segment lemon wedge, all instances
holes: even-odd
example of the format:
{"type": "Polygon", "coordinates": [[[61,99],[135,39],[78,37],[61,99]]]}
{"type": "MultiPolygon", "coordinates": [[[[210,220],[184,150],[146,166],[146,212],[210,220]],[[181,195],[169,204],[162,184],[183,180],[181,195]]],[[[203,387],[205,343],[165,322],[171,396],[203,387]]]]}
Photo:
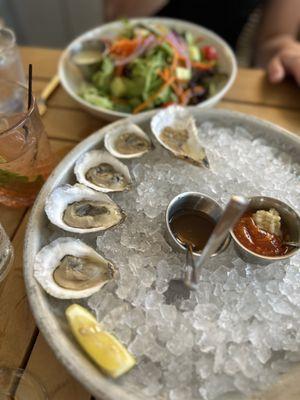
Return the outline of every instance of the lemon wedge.
{"type": "Polygon", "coordinates": [[[102,330],[100,325],[91,313],[81,306],[77,304],[73,304],[66,309],[66,316],[72,332],[79,343],[86,352],[101,369],[108,375],[114,378],[118,377],[130,370],[136,363],[135,359],[119,341],[111,334],[102,330]]]}

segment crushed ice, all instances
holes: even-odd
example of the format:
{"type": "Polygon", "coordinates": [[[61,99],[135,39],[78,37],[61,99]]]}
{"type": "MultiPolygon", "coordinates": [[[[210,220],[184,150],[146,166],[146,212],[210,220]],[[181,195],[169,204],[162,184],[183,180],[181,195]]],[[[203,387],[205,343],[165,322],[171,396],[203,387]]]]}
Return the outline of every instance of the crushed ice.
{"type": "Polygon", "coordinates": [[[300,190],[299,167],[288,154],[270,146],[261,138],[255,139],[241,126],[234,130],[217,128],[209,122],[201,125],[201,139],[205,144],[211,166],[210,170],[200,169],[176,159],[159,146],[142,158],[128,163],[136,186],[130,192],[112,195],[129,216],[124,224],[99,236],[97,242],[98,250],[115,262],[119,270],[116,282],[111,283],[89,299],[88,304],[106,329],[114,333],[138,359],[138,366],[122,379],[121,383],[137,393],[156,399],[189,400],[202,398],[206,400],[221,399],[226,394],[233,399],[234,393],[247,396],[266,387],[272,383],[296,361],[300,360],[300,254],[285,262],[278,262],[265,267],[246,264],[236,256],[232,247],[209,263],[203,270],[199,290],[190,294],[190,298],[181,302],[179,306],[167,305],[163,294],[167,290],[169,280],[179,276],[183,258],[171,249],[164,237],[164,213],[167,205],[174,196],[185,191],[199,191],[212,197],[224,205],[232,194],[255,195],[267,195],[281,199],[300,211],[300,190]]]}

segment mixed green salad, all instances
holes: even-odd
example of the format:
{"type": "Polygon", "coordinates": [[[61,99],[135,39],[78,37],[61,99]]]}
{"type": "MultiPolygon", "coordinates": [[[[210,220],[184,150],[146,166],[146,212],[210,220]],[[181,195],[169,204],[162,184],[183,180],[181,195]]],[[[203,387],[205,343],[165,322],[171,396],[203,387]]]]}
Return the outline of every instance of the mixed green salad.
{"type": "Polygon", "coordinates": [[[219,71],[217,50],[212,46],[203,45],[203,38],[195,36],[189,32],[178,32],[163,25],[154,25],[134,24],[124,21],[124,27],[113,39],[107,38],[100,39],[105,43],[105,49],[96,71],[89,78],[89,83],[84,84],[80,91],[80,96],[91,104],[112,110],[130,113],[137,113],[159,107],[166,107],[172,104],[195,105],[214,95],[226,82],[227,76],[219,71]]]}

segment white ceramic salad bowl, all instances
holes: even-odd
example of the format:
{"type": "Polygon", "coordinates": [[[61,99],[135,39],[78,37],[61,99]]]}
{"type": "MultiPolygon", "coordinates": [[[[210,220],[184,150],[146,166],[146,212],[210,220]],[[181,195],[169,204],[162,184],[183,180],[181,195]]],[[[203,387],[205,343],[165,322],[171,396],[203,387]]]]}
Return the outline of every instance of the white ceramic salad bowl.
{"type": "MultiPolygon", "coordinates": [[[[83,108],[92,114],[106,120],[115,120],[123,117],[127,117],[131,114],[112,110],[90,104],[79,95],[80,88],[84,80],[80,72],[77,68],[71,61],[71,56],[72,50],[84,41],[109,36],[122,29],[122,21],[118,21],[109,23],[93,29],[83,34],[77,38],[66,48],[61,57],[59,64],[59,75],[61,83],[68,94],[83,108]]],[[[174,29],[178,31],[190,32],[197,37],[203,38],[201,45],[211,45],[216,48],[218,55],[220,71],[228,76],[226,83],[216,94],[200,103],[197,107],[212,107],[221,100],[231,87],[236,77],[237,71],[237,62],[232,50],[226,42],[213,32],[195,24],[189,22],[167,18],[154,18],[146,18],[132,19],[133,24],[141,22],[145,24],[149,23],[152,24],[158,23],[174,29]]],[[[157,108],[152,111],[157,111],[157,108]]]]}

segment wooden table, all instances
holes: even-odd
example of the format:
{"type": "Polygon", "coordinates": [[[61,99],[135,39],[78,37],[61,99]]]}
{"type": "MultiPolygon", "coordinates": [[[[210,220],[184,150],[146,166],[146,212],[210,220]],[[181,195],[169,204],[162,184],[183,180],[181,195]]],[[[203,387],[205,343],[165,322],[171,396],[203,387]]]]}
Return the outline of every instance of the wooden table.
{"type": "MultiPolygon", "coordinates": [[[[22,274],[22,255],[24,234],[30,210],[24,208],[15,210],[0,206],[0,220],[10,236],[15,249],[15,262],[7,278],[0,286],[0,356],[1,364],[28,369],[37,376],[44,385],[51,400],[84,400],[91,399],[90,395],[80,384],[75,381],[57,360],[37,328],[28,305],[22,274]]],[[[264,72],[260,70],[240,69],[236,82],[231,90],[218,107],[235,110],[254,115],[278,124],[300,135],[300,90],[293,82],[288,82],[275,86],[270,85],[266,80],[264,72]]],[[[59,87],[48,102],[49,108],[43,119],[55,154],[58,161],[80,141],[106,123],[82,111],[79,106],[59,87]]],[[[61,52],[57,50],[30,48],[21,48],[22,56],[25,67],[31,62],[34,67],[34,89],[37,96],[57,70],[57,63],[61,52]]],[[[284,400],[295,400],[300,398],[300,387],[296,375],[290,377],[285,394],[284,400]]],[[[263,400],[283,400],[273,390],[268,394],[263,396],[263,400]]]]}

